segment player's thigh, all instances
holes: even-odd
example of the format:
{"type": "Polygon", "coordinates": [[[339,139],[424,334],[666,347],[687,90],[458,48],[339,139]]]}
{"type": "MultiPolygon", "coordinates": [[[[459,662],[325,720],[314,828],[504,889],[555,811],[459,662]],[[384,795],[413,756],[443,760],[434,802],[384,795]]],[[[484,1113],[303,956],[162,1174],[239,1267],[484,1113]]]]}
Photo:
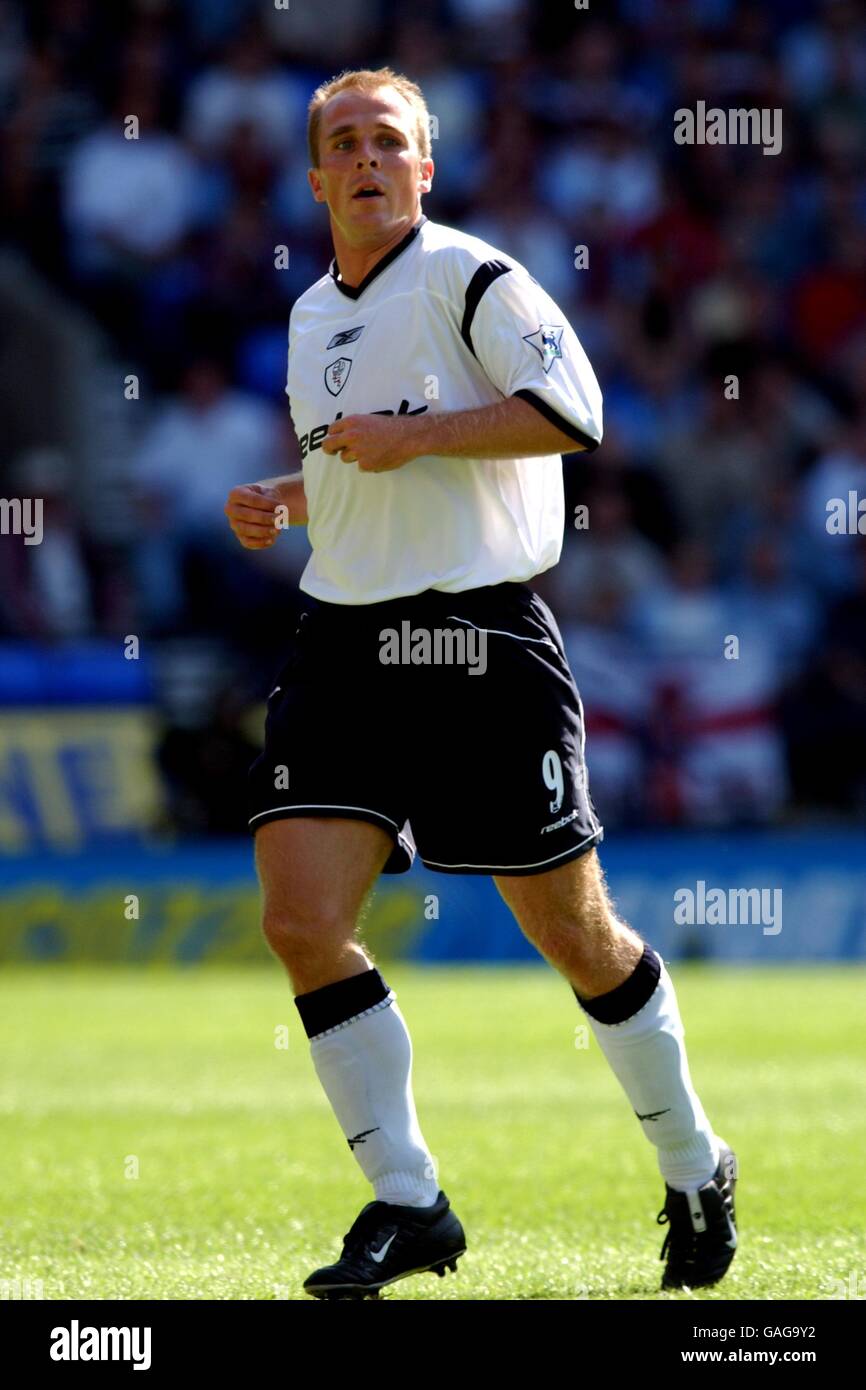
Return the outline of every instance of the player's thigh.
{"type": "Polygon", "coordinates": [[[288,817],[267,822],[255,834],[255,860],[263,895],[263,921],[267,935],[344,937],[353,933],[361,907],[393,848],[392,838],[378,826],[362,820],[324,817],[288,817]]]}
{"type": "Polygon", "coordinates": [[[524,932],[532,938],[554,930],[599,930],[606,926],[613,914],[597,852],[593,846],[578,857],[547,871],[523,876],[495,876],[494,881],[500,894],[513,913],[524,932]]]}

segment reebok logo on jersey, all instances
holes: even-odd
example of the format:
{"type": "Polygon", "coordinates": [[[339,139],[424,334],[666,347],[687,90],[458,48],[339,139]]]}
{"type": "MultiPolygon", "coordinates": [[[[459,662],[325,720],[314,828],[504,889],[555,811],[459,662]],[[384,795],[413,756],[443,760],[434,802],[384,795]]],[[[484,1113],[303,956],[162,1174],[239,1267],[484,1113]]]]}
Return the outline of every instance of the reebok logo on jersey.
{"type": "Polygon", "coordinates": [[[523,340],[529,343],[532,348],[540,354],[545,375],[549,372],[554,361],[562,358],[561,340],[564,329],[561,325],[540,324],[538,329],[533,334],[523,335],[523,340]]]}
{"type": "Polygon", "coordinates": [[[351,329],[338,332],[331,338],[327,345],[326,350],[327,351],[344,346],[357,340],[362,332],[365,324],[351,329]]]}

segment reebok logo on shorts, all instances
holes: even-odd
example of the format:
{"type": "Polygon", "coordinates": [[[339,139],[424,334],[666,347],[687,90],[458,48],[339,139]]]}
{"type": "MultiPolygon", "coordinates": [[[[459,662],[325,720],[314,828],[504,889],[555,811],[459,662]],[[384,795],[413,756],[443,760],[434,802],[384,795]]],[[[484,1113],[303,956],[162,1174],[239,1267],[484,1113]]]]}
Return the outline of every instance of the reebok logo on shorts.
{"type": "Polygon", "coordinates": [[[541,834],[556,830],[561,828],[577,818],[580,813],[576,808],[570,814],[551,824],[542,827],[541,834]]]}

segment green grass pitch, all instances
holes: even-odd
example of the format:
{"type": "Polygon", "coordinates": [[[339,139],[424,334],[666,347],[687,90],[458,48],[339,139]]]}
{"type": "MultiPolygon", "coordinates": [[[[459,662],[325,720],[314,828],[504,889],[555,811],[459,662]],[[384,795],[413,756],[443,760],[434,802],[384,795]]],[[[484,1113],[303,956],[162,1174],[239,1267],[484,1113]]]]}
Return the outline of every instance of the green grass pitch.
{"type": "MultiPolygon", "coordinates": [[[[427,968],[381,964],[413,1034],[415,1092],[422,1129],[470,1243],[456,1276],[417,1275],[386,1290],[389,1299],[819,1299],[866,1291],[866,1232],[863,967],[728,968],[682,965],[672,967],[686,1026],[692,1076],[713,1124],[740,1154],[740,1250],[726,1279],[714,1290],[661,1295],[659,1289],[663,1186],[650,1148],[592,1037],[586,1049],[574,1046],[582,1017],[565,982],[549,968],[427,968]]],[[[13,968],[0,975],[0,1281],[48,1299],[303,1299],[302,1278],[339,1254],[340,1239],[370,1194],[319,1088],[289,989],[277,964],[270,968],[179,970],[69,967],[13,968]],[[276,1046],[287,1024],[288,1048],[276,1046]]]]}

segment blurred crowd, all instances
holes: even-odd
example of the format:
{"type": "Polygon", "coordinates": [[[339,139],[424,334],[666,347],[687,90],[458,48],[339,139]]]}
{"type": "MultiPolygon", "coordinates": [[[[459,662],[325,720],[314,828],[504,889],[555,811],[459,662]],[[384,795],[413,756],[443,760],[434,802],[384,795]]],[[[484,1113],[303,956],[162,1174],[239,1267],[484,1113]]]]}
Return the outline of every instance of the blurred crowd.
{"type": "Polygon", "coordinates": [[[308,553],[303,530],[286,533],[270,553],[244,553],[230,535],[221,509],[229,488],[299,466],[284,394],[287,318],[294,299],[328,268],[331,253],[326,216],[308,194],[304,112],[313,87],[342,68],[389,64],[420,82],[433,118],[435,177],[427,215],[483,237],[523,262],[571,318],[605,393],[605,440],[597,454],[566,458],[567,526],[562,563],[537,583],[558,616],[586,707],[593,794],[606,823],[715,826],[866,813],[866,534],[857,533],[857,500],[866,498],[866,12],[859,0],[623,0],[579,9],[557,0],[436,0],[406,7],[393,0],[291,0],[290,7],[239,0],[143,0],[110,7],[86,0],[0,5],[4,275],[32,275],[101,330],[136,413],[129,459],[112,475],[114,525],[100,517],[99,490],[85,486],[89,459],[35,427],[7,432],[0,491],[46,498],[44,544],[0,553],[0,638],[41,640],[136,631],[168,651],[204,639],[220,645],[222,678],[194,714],[167,712],[160,758],[181,826],[231,829],[249,746],[243,710],[266,690],[299,602],[297,579],[308,553]],[[675,143],[674,112],[702,100],[709,106],[782,109],[784,142],[777,156],[749,146],[675,143]],[[827,529],[830,499],[843,499],[850,522],[841,535],[827,529]]]}

